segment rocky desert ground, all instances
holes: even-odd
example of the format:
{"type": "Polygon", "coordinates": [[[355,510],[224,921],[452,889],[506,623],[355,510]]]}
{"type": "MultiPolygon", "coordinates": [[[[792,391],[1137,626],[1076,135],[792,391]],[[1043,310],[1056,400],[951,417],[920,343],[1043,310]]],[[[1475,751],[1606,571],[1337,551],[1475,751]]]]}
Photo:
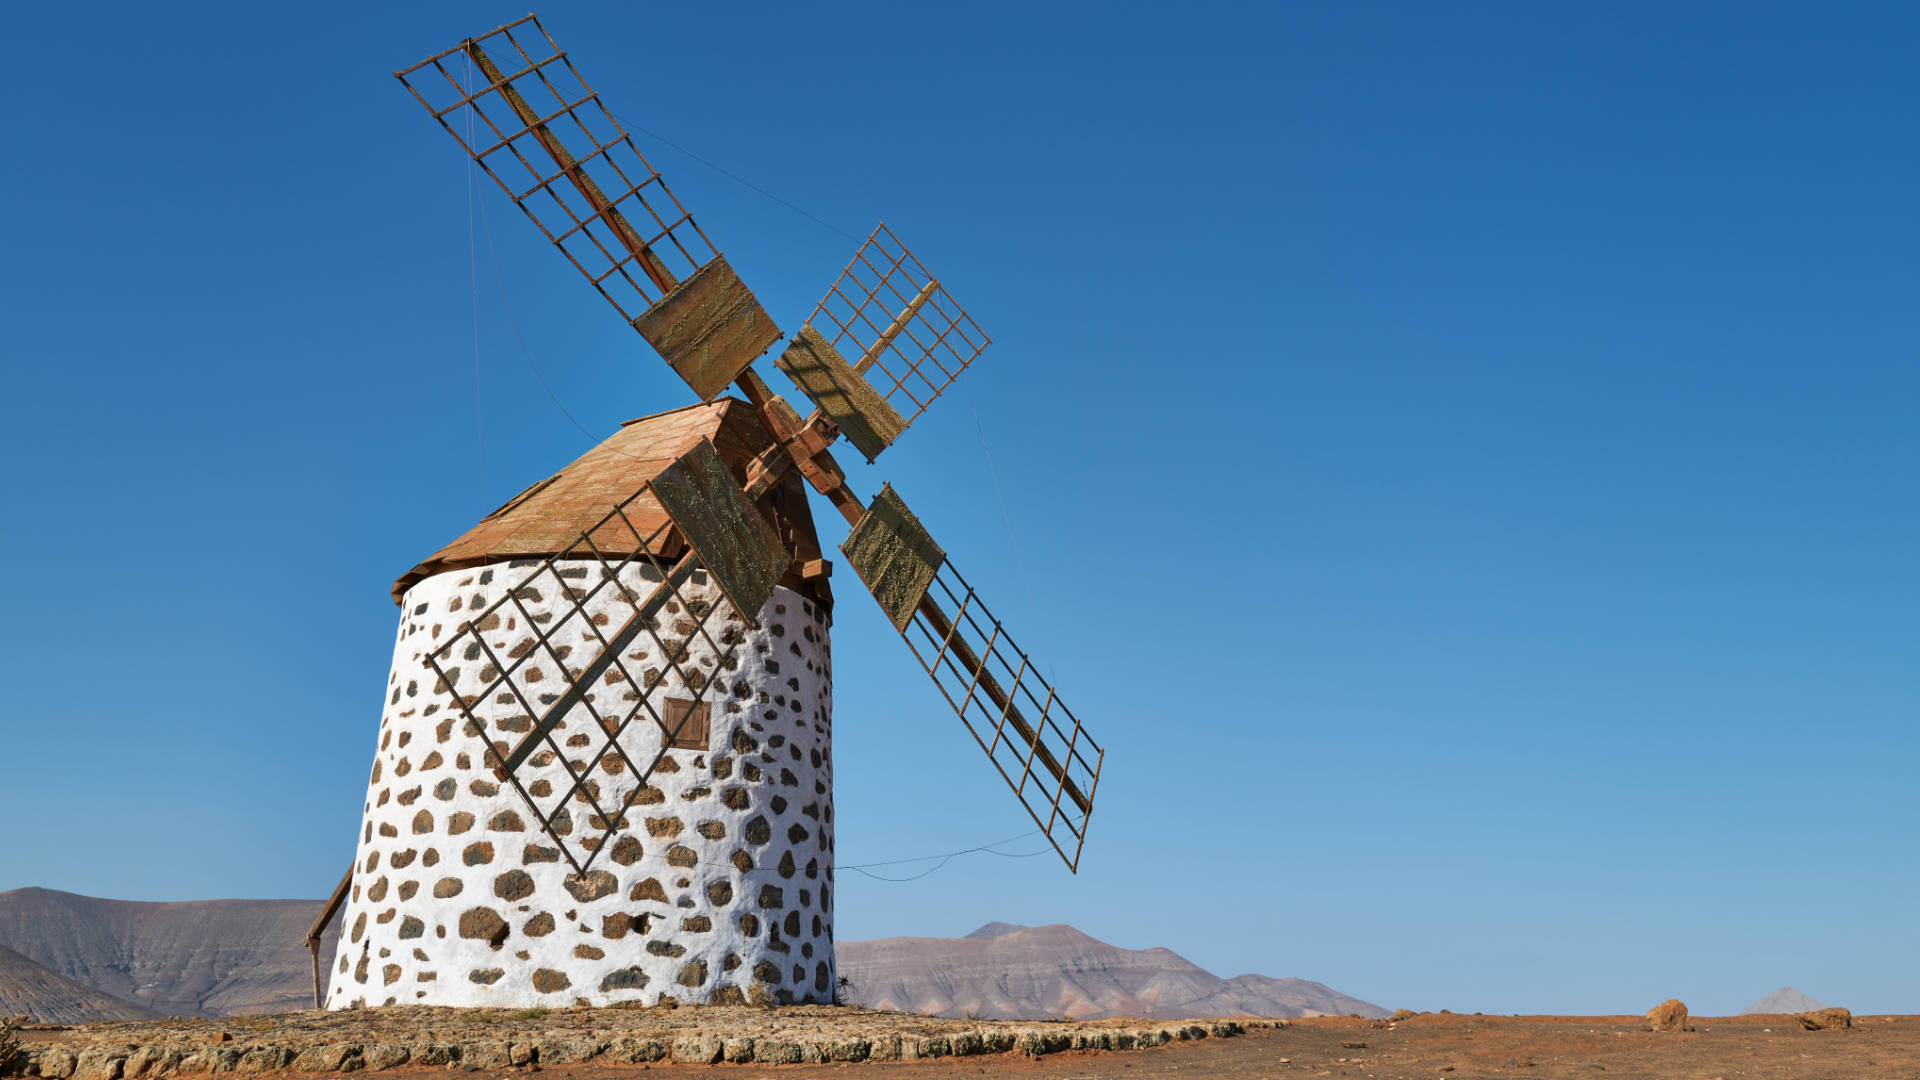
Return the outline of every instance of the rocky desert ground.
{"type": "Polygon", "coordinates": [[[1150,1080],[1157,1077],[1275,1080],[1295,1077],[1560,1080],[1608,1078],[1837,1080],[1920,1077],[1920,1016],[1850,1017],[1812,1031],[1792,1014],[1687,1019],[1678,1030],[1655,1030],[1646,1016],[1478,1016],[1426,1013],[1371,1020],[1356,1017],[1166,1024],[1142,1020],[1000,1024],[831,1007],[756,1009],[683,1007],[504,1013],[418,1008],[27,1028],[14,1070],[55,1080],[160,1080],[218,1072],[329,1076],[370,1070],[416,1080],[451,1071],[550,1072],[559,1080],[612,1080],[623,1076],[864,1077],[876,1080],[936,1080],[962,1076],[1150,1080]]]}
{"type": "Polygon", "coordinates": [[[0,1029],[19,1044],[15,1051],[0,1047],[8,1073],[57,1080],[157,1080],[206,1074],[283,1072],[322,1074],[460,1069],[466,1071],[591,1067],[839,1064],[1007,1057],[1031,1059],[1064,1052],[1125,1052],[1180,1042],[1240,1036],[1250,1027],[1285,1021],[1217,1021],[1203,1024],[1130,1019],[992,1022],[833,1006],[668,1006],[505,1010],[410,1007],[64,1025],[25,1025],[0,1029]]]}

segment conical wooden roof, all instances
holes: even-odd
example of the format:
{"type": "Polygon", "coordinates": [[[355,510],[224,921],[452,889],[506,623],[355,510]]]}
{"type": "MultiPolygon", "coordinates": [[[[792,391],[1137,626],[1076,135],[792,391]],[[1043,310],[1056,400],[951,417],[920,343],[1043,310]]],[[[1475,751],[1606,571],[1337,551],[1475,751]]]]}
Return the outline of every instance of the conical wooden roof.
{"type": "MultiPolygon", "coordinates": [[[[560,471],[520,492],[465,533],[396,579],[391,595],[398,605],[412,584],[438,573],[514,559],[546,558],[567,550],[607,514],[703,438],[710,440],[736,481],[743,483],[748,462],[775,442],[747,403],[731,397],[627,421],[618,431],[560,471]]],[[[820,559],[820,550],[804,488],[797,471],[789,470],[759,505],[785,546],[800,561],[820,559]]],[[[650,493],[625,506],[624,513],[642,536],[649,536],[669,519],[650,493]]],[[[804,582],[792,573],[782,582],[822,603],[832,603],[823,577],[804,582]]],[[[676,530],[663,532],[651,553],[670,560],[685,550],[676,530]]],[[[610,546],[602,539],[615,530],[602,530],[593,537],[606,556],[632,554],[631,534],[622,527],[618,531],[630,539],[625,549],[610,546]]]]}

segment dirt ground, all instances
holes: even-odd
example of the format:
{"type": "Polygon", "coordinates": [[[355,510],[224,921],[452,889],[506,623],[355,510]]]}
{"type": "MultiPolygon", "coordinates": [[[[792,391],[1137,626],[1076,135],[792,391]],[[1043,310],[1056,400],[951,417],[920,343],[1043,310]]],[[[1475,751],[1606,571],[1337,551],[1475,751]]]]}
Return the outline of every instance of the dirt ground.
{"type": "MultiPolygon", "coordinates": [[[[1856,1017],[1853,1030],[1807,1032],[1790,1016],[1695,1019],[1693,1032],[1651,1032],[1641,1017],[1489,1017],[1424,1015],[1387,1027],[1345,1018],[1299,1020],[1282,1029],[1251,1030],[1240,1037],[1173,1042],[1158,1048],[1128,1052],[1065,1052],[1032,1059],[1016,1054],[910,1062],[784,1066],[652,1066],[648,1078],[711,1076],[717,1070],[745,1077],[899,1080],[954,1080],[977,1077],[1030,1078],[1034,1080],[1154,1080],[1158,1078],[1252,1080],[1331,1077],[1382,1080],[1474,1080],[1489,1077],[1559,1080],[1656,1078],[1660,1080],[1856,1080],[1879,1077],[1920,1080],[1920,1017],[1856,1017]]],[[[639,1068],[558,1067],[542,1080],[621,1080],[639,1068]]]]}
{"type": "MultiPolygon", "coordinates": [[[[770,1070],[735,1067],[742,1076],[892,1080],[946,1080],[965,1077],[1015,1077],[1036,1080],[1154,1080],[1158,1078],[1220,1078],[1224,1080],[1286,1080],[1318,1077],[1443,1080],[1507,1077],[1544,1080],[1657,1078],[1661,1080],[1860,1080],[1870,1078],[1920,1079],[1920,1017],[1856,1017],[1853,1030],[1807,1032],[1790,1016],[1694,1019],[1695,1031],[1654,1033],[1641,1017],[1491,1017],[1424,1015],[1390,1026],[1343,1018],[1297,1020],[1283,1029],[1253,1030],[1237,1038],[1188,1041],[1128,1053],[1070,1052],[1029,1059],[1016,1055],[857,1065],[791,1066],[770,1070]]],[[[615,1069],[562,1069],[551,1080],[614,1080],[615,1069]]],[[[647,1076],[690,1077],[710,1072],[697,1067],[657,1066],[647,1076]]]]}
{"type": "MultiPolygon", "coordinates": [[[[1665,1080],[1848,1080],[1880,1077],[1920,1080],[1920,1016],[1856,1016],[1852,1030],[1805,1031],[1792,1016],[1693,1018],[1689,1032],[1652,1032],[1642,1017],[1508,1017],[1420,1014],[1394,1022],[1330,1017],[1282,1022],[1282,1026],[1231,1025],[1214,1028],[1233,1037],[1193,1036],[1122,1051],[1049,1049],[1041,1056],[974,1049],[966,1056],[781,1065],[757,1059],[711,1065],[677,1064],[669,1059],[623,1062],[605,1054],[576,1064],[526,1064],[519,1054],[486,1062],[485,1071],[545,1072],[541,1080],[620,1080],[704,1076],[913,1080],[997,1077],[1042,1080],[1151,1080],[1162,1077],[1273,1080],[1318,1077],[1447,1080],[1478,1078],[1659,1078],[1665,1080]]],[[[756,1018],[763,1041],[775,1027],[793,1039],[856,1031],[879,1045],[886,1034],[989,1029],[971,1022],[846,1011],[795,1010],[756,1018]]],[[[181,1044],[245,1046],[249,1032],[229,1019],[28,1032],[28,1046],[88,1043],[102,1051],[147,1041],[161,1029],[181,1044]]],[[[282,1076],[380,1070],[398,1080],[437,1080],[450,1071],[474,1071],[473,1057],[422,1067],[421,1056],[383,1068],[369,1043],[366,1061],[353,1060],[338,1071],[296,1060],[282,1076]]],[[[307,1013],[248,1020],[283,1037],[296,1028],[316,1042],[346,1036],[350,1016],[307,1013]]],[[[357,1036],[418,1037],[415,1025],[432,1024],[440,1038],[465,1025],[439,1009],[403,1019],[384,1010],[361,1015],[358,1024],[390,1029],[357,1036]]],[[[756,1017],[683,1009],[677,1019],[685,1032],[745,1031],[756,1017]]],[[[1024,1031],[1142,1031],[1149,1021],[1096,1021],[1083,1024],[1021,1025],[1024,1031]]],[[[555,1034],[560,1012],[534,1021],[502,1016],[492,1022],[496,1030],[540,1026],[555,1034]]],[[[537,1063],[560,1057],[561,1044],[541,1041],[537,1063]]],[[[122,1070],[112,1067],[91,1080],[116,1080],[122,1070]]],[[[60,1074],[90,1080],[84,1058],[80,1069],[60,1074]]],[[[641,1014],[632,1022],[660,1028],[641,1014]]]]}

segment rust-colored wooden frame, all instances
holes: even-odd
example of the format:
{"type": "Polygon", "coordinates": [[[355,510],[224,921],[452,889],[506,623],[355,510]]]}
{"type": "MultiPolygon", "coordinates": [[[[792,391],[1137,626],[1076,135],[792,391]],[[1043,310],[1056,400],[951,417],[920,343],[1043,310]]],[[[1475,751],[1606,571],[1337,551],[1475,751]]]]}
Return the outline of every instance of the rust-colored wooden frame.
{"type": "Polygon", "coordinates": [[[681,642],[670,644],[652,624],[657,613],[673,602],[695,619],[695,630],[685,637],[702,639],[720,671],[732,661],[741,641],[707,629],[714,616],[731,605],[690,601],[680,590],[702,571],[691,548],[671,563],[656,554],[671,521],[643,536],[626,514],[626,508],[649,491],[646,485],[615,507],[567,549],[541,561],[537,569],[505,587],[504,596],[465,621],[454,635],[424,657],[439,681],[435,691],[451,694],[469,733],[483,739],[489,747],[485,762],[503,782],[510,783],[578,874],[584,874],[611,837],[625,828],[626,815],[681,732],[685,714],[676,725],[650,701],[648,691],[672,675],[703,699],[721,681],[684,666],[681,642]],[[525,715],[537,719],[515,747],[493,739],[474,706],[492,701],[505,692],[525,715]],[[559,720],[581,708],[604,738],[590,760],[578,770],[552,735],[559,720]],[[570,783],[548,809],[521,782],[518,769],[538,752],[550,752],[568,774],[570,783]],[[509,609],[519,614],[534,645],[518,656],[500,656],[477,627],[509,609]],[[636,783],[611,814],[586,780],[610,752],[622,760],[636,783]],[[543,656],[560,673],[567,689],[544,708],[536,707],[515,674],[543,656]],[[578,793],[603,827],[587,842],[588,830],[582,830],[583,857],[552,822],[578,793]],[[459,696],[443,662],[470,651],[495,672],[478,694],[459,696]],[[611,671],[641,692],[625,713],[602,713],[586,693],[611,671]],[[587,662],[570,668],[554,648],[553,639],[577,617],[601,650],[587,662]],[[522,590],[544,581],[572,602],[566,612],[542,626],[522,602],[522,590]],[[609,635],[586,613],[587,604],[610,588],[632,608],[632,615],[609,635]],[[649,637],[665,665],[652,679],[634,676],[621,655],[643,633],[649,637]],[[635,721],[651,722],[659,732],[660,747],[643,767],[632,758],[623,740],[635,721]],[[562,575],[561,562],[587,562],[600,568],[600,580],[583,589],[562,575]],[[625,530],[629,556],[609,556],[594,538],[603,529],[625,530]],[[645,596],[620,582],[621,571],[637,564],[643,579],[659,581],[645,596]]]}
{"type": "Polygon", "coordinates": [[[911,651],[1063,861],[1076,873],[1105,753],[968,584],[946,559],[942,563],[911,624],[901,632],[911,651]]]}
{"type": "Polygon", "coordinates": [[[843,357],[859,357],[850,366],[870,383],[877,395],[901,417],[900,429],[909,426],[992,342],[982,329],[882,221],[864,242],[806,321],[843,357]]]}
{"type": "Polygon", "coordinates": [[[591,285],[707,400],[779,337],[779,331],[657,172],[534,16],[530,15],[394,73],[396,77],[591,285]],[[738,286],[720,290],[727,302],[717,325],[700,327],[691,345],[668,334],[677,320],[653,311],[690,280],[703,276],[738,286]],[[566,146],[568,139],[584,140],[593,150],[577,157],[566,146]],[[471,65],[462,80],[447,68],[471,65]],[[504,68],[489,48],[508,60],[504,68]]]}

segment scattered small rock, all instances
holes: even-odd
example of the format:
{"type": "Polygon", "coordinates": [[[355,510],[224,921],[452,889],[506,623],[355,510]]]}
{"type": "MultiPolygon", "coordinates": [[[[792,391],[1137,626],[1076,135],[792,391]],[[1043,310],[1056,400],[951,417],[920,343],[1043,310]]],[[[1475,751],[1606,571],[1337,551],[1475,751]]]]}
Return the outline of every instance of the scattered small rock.
{"type": "Polygon", "coordinates": [[[1647,1012],[1646,1018],[1654,1031],[1687,1031],[1688,1010],[1684,1003],[1677,999],[1668,999],[1647,1012]]]}
{"type": "Polygon", "coordinates": [[[1802,1027],[1809,1031],[1831,1030],[1852,1028],[1851,1012],[1844,1008],[1833,1007],[1800,1014],[1797,1018],[1802,1027]]]}

